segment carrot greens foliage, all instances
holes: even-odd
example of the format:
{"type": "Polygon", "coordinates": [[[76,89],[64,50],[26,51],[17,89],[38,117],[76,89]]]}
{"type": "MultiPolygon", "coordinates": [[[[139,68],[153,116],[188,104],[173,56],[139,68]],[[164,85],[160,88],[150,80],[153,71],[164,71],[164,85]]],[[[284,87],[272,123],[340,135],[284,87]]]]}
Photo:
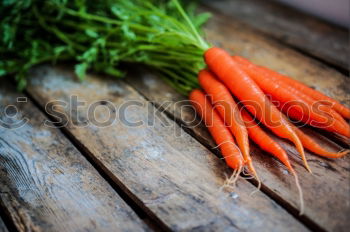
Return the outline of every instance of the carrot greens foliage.
{"type": "Polygon", "coordinates": [[[161,73],[165,80],[180,92],[184,94],[198,86],[196,76],[198,71],[204,67],[203,53],[210,46],[202,39],[200,27],[208,20],[208,13],[196,14],[194,4],[187,4],[183,8],[177,0],[102,0],[98,1],[78,0],[6,0],[0,2],[0,56],[0,76],[14,73],[20,89],[26,87],[26,73],[33,66],[43,62],[55,62],[61,60],[70,60],[76,62],[75,71],[78,77],[83,79],[88,69],[119,77],[124,75],[117,67],[120,62],[142,63],[155,69],[161,73]]]}

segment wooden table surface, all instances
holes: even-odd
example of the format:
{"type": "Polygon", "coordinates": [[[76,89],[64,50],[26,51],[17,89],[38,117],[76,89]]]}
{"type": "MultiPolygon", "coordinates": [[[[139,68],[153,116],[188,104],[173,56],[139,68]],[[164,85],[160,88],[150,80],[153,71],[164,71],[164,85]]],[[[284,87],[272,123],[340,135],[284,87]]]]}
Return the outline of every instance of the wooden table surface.
{"type": "MultiPolygon", "coordinates": [[[[18,93],[11,82],[0,79],[0,232],[15,231],[311,231],[347,231],[350,226],[350,157],[333,160],[324,159],[307,152],[307,158],[314,175],[306,171],[297,153],[291,144],[274,137],[288,152],[299,175],[304,194],[305,215],[299,216],[299,200],[293,177],[278,161],[251,143],[252,157],[263,184],[262,189],[251,195],[256,189],[256,180],[240,178],[234,191],[220,190],[226,178],[233,171],[227,168],[207,131],[187,106],[186,97],[179,95],[154,73],[143,67],[129,66],[127,79],[119,80],[97,74],[91,74],[81,83],[74,77],[72,65],[55,66],[44,65],[31,69],[29,86],[24,93],[18,93]],[[107,112],[117,119],[106,126],[107,112]],[[143,122],[138,125],[130,125],[135,122],[143,122]]],[[[267,66],[293,77],[349,106],[350,94],[348,74],[349,48],[347,31],[295,10],[267,1],[222,0],[212,1],[203,1],[201,10],[213,12],[213,16],[206,26],[207,39],[212,43],[228,50],[232,53],[242,55],[259,64],[267,66]]],[[[327,149],[337,150],[349,147],[349,141],[339,136],[304,127],[306,132],[322,143],[327,149]]]]}

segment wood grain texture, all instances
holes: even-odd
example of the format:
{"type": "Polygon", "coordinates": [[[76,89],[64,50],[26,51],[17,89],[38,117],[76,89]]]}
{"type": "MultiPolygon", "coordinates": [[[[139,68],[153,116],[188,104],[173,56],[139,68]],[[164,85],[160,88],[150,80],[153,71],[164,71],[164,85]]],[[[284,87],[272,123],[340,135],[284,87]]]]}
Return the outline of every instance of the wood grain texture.
{"type": "Polygon", "coordinates": [[[8,230],[1,218],[0,219],[0,232],[8,232],[8,230]]]}
{"type": "Polygon", "coordinates": [[[288,7],[272,1],[250,0],[218,0],[218,1],[204,0],[204,4],[230,17],[232,21],[241,21],[281,41],[306,52],[333,64],[349,70],[349,56],[350,52],[349,47],[349,35],[347,30],[342,28],[337,27],[324,22],[311,16],[288,7]]]}
{"type": "MultiPolygon", "coordinates": [[[[296,151],[292,145],[270,134],[277,141],[286,149],[296,170],[299,175],[304,194],[305,206],[305,216],[324,229],[331,231],[346,231],[350,222],[346,219],[350,212],[349,202],[350,204],[349,190],[350,172],[349,165],[350,157],[334,160],[327,160],[319,157],[307,152],[307,156],[310,166],[313,171],[313,175],[309,174],[305,169],[296,151]]],[[[200,141],[209,147],[215,147],[214,142],[202,124],[194,127],[198,123],[191,108],[185,106],[189,104],[184,96],[182,96],[177,93],[157,76],[145,70],[141,70],[138,72],[135,71],[125,80],[149,100],[158,106],[161,106],[181,124],[185,127],[200,141]]],[[[251,152],[253,161],[259,175],[263,183],[269,190],[270,194],[276,196],[291,205],[297,209],[299,205],[298,194],[295,187],[294,179],[283,165],[275,159],[258,148],[253,144],[251,144],[251,152]]],[[[322,146],[332,150],[338,150],[342,148],[324,137],[308,129],[306,132],[320,142],[322,146]]]]}
{"type": "Polygon", "coordinates": [[[0,203],[19,231],[145,231],[149,230],[145,225],[92,166],[62,134],[59,130],[52,128],[52,124],[45,124],[46,119],[31,102],[17,102],[25,100],[24,96],[10,89],[14,89],[2,81],[0,85],[0,110],[1,114],[0,139],[0,203]],[[20,127],[22,120],[29,120],[20,127]]]}
{"type": "Polygon", "coordinates": [[[67,129],[102,169],[142,207],[152,216],[163,222],[170,229],[176,231],[304,231],[307,229],[297,221],[283,209],[261,192],[248,196],[256,188],[245,180],[239,180],[235,192],[219,191],[225,180],[224,174],[230,174],[224,163],[196,141],[162,113],[158,112],[153,115],[155,108],[130,87],[123,82],[104,77],[100,78],[90,76],[82,83],[76,82],[72,76],[72,72],[43,67],[37,69],[31,74],[32,80],[28,89],[31,95],[44,106],[48,102],[55,100],[61,100],[69,103],[69,96],[76,95],[80,101],[85,102],[84,106],[79,107],[79,116],[69,113],[69,107],[57,110],[70,116],[67,129]],[[108,113],[105,106],[111,107],[118,116],[112,124],[106,127],[101,127],[94,125],[89,109],[96,101],[99,105],[94,114],[97,121],[106,121],[108,113]],[[142,121],[142,125],[134,126],[126,124],[125,119],[130,123],[142,121]],[[126,111],[122,110],[126,105],[136,102],[140,104],[131,106],[126,111]],[[73,124],[78,118],[81,122],[73,124]]]}

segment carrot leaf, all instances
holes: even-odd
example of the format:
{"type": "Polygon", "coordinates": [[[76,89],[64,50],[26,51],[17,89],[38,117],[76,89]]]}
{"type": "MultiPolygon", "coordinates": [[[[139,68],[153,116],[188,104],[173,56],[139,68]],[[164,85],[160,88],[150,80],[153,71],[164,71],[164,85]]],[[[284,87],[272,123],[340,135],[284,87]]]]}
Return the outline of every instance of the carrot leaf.
{"type": "Polygon", "coordinates": [[[0,62],[0,76],[14,73],[21,89],[26,85],[26,73],[32,66],[45,62],[54,62],[62,60],[76,61],[75,71],[79,79],[83,79],[89,69],[118,77],[124,74],[117,68],[120,62],[142,63],[156,70],[175,88],[181,93],[186,94],[193,88],[197,87],[196,75],[199,70],[205,67],[202,57],[203,53],[209,46],[202,36],[201,28],[211,15],[205,13],[197,14],[195,5],[191,3],[183,6],[178,0],[104,0],[98,1],[76,0],[72,1],[62,0],[36,0],[14,1],[9,0],[0,2],[0,55],[7,58],[0,62]]]}

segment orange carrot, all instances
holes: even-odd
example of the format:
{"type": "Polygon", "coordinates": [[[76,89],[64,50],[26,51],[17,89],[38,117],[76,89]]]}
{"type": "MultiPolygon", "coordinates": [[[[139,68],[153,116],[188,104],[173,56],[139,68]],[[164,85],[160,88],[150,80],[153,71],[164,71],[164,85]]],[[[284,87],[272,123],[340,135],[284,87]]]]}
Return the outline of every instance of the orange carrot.
{"type": "Polygon", "coordinates": [[[210,71],[206,70],[200,71],[198,76],[200,85],[208,95],[211,100],[211,102],[219,113],[221,117],[229,128],[234,136],[242,153],[245,163],[247,163],[250,171],[257,177],[256,171],[253,166],[249,150],[249,142],[248,133],[240,114],[238,107],[235,102],[231,94],[227,88],[220,81],[216,79],[210,71]]]}
{"type": "MultiPolygon", "coordinates": [[[[339,158],[343,156],[344,156],[350,152],[349,150],[342,151],[337,153],[328,151],[322,147],[315,141],[310,137],[300,130],[299,128],[295,127],[295,130],[302,143],[304,147],[305,148],[314,153],[321,156],[328,158],[339,158]]],[[[278,108],[282,111],[286,112],[286,114],[292,118],[296,119],[293,114],[295,114],[295,111],[293,111],[293,107],[286,104],[284,105],[279,105],[278,108]]],[[[300,119],[301,121],[306,123],[309,119],[310,118],[304,117],[300,119]]],[[[321,125],[317,125],[317,121],[310,124],[316,124],[316,126],[321,127],[323,126],[321,125]]],[[[324,129],[334,132],[334,131],[327,127],[324,127],[324,129]]]]}
{"type": "Polygon", "coordinates": [[[259,87],[240,67],[231,57],[226,51],[216,47],[212,47],[205,52],[204,56],[207,64],[211,71],[213,71],[217,76],[230,90],[234,95],[240,99],[251,113],[257,116],[258,120],[265,124],[272,131],[279,136],[288,139],[294,143],[302,158],[307,169],[311,172],[307,162],[302,144],[294,130],[292,125],[286,120],[281,112],[272,104],[259,87]]]}
{"type": "Polygon", "coordinates": [[[316,100],[321,101],[325,104],[329,105],[329,106],[335,110],[345,118],[350,119],[350,109],[346,107],[334,99],[327,96],[318,91],[311,88],[300,82],[296,80],[283,75],[266,68],[264,69],[274,75],[272,75],[272,76],[283,81],[296,89],[311,97],[316,100]]]}
{"type": "Polygon", "coordinates": [[[276,82],[283,88],[288,90],[293,94],[298,96],[308,103],[311,106],[318,106],[320,111],[329,113],[332,117],[338,120],[345,125],[349,126],[347,122],[336,111],[332,109],[330,105],[324,105],[325,101],[323,100],[320,101],[315,99],[301,91],[295,88],[281,79],[277,78],[272,72],[275,72],[262,66],[255,65],[255,64],[244,58],[239,56],[235,56],[232,58],[242,66],[252,69],[257,72],[264,73],[265,77],[269,78],[272,82],[276,82]]]}
{"type": "Polygon", "coordinates": [[[314,102],[307,101],[310,99],[303,99],[300,94],[296,94],[288,90],[283,84],[276,81],[270,79],[270,74],[260,69],[260,67],[248,62],[244,63],[242,62],[242,58],[236,56],[232,58],[241,65],[240,66],[258,85],[266,94],[270,94],[272,97],[280,102],[294,105],[298,105],[300,107],[294,107],[294,115],[297,119],[302,118],[306,113],[309,117],[311,121],[315,121],[332,129],[336,132],[345,136],[350,137],[350,126],[346,123],[333,118],[334,115],[331,108],[329,112],[324,112],[315,107],[311,107],[314,102]],[[295,112],[299,111],[299,113],[295,112]]]}
{"type": "Polygon", "coordinates": [[[286,153],[282,147],[263,131],[250,115],[243,109],[242,108],[241,113],[241,114],[249,134],[249,138],[250,138],[262,149],[270,153],[276,157],[278,159],[291,171],[293,171],[293,169],[291,165],[288,157],[286,153]]]}
{"type": "Polygon", "coordinates": [[[287,154],[283,148],[276,142],[261,128],[259,126],[249,114],[245,109],[241,109],[241,114],[244,122],[248,131],[249,136],[262,150],[266,151],[274,156],[284,164],[294,176],[297,188],[299,192],[300,200],[300,212],[302,215],[304,206],[303,199],[303,195],[302,191],[297,174],[293,168],[290,162],[287,154]]]}
{"type": "Polygon", "coordinates": [[[295,130],[303,144],[304,147],[314,153],[321,156],[328,158],[339,158],[344,156],[350,152],[350,150],[348,150],[342,151],[337,153],[328,151],[326,150],[322,147],[315,141],[298,128],[295,129],[297,130],[295,130]]]}
{"type": "Polygon", "coordinates": [[[201,117],[206,125],[215,142],[219,147],[224,158],[229,167],[240,171],[244,164],[243,158],[240,151],[236,145],[232,136],[228,128],[224,124],[224,123],[217,112],[212,106],[201,90],[195,89],[190,93],[189,98],[192,102],[193,106],[195,107],[196,111],[201,117]]]}
{"type": "Polygon", "coordinates": [[[283,103],[278,101],[278,100],[271,96],[270,98],[275,105],[279,109],[283,112],[290,118],[298,121],[299,122],[303,122],[303,123],[311,125],[315,127],[320,127],[324,129],[329,131],[334,132],[334,129],[330,128],[330,123],[328,120],[327,123],[316,121],[312,119],[306,114],[302,114],[300,113],[301,109],[297,110],[298,106],[289,102],[283,103]]]}
{"type": "MultiPolygon", "coordinates": [[[[315,127],[321,128],[328,131],[332,132],[339,133],[339,130],[335,130],[332,126],[332,120],[327,123],[321,123],[312,119],[306,115],[301,115],[299,111],[296,110],[297,106],[289,103],[280,103],[275,99],[272,97],[274,103],[276,103],[276,107],[286,114],[289,118],[296,120],[299,122],[304,122],[302,123],[308,124],[315,127]]],[[[343,128],[341,129],[343,133],[342,134],[347,137],[349,136],[349,130],[348,126],[343,126],[343,128]]]]}
{"type": "Polygon", "coordinates": [[[262,68],[271,75],[274,79],[282,81],[303,93],[311,97],[316,100],[325,102],[324,103],[324,104],[328,104],[345,118],[350,119],[350,109],[344,106],[340,103],[334,99],[331,98],[325,95],[320,92],[313,89],[298,81],[287,76],[281,74],[265,67],[262,68]]]}

